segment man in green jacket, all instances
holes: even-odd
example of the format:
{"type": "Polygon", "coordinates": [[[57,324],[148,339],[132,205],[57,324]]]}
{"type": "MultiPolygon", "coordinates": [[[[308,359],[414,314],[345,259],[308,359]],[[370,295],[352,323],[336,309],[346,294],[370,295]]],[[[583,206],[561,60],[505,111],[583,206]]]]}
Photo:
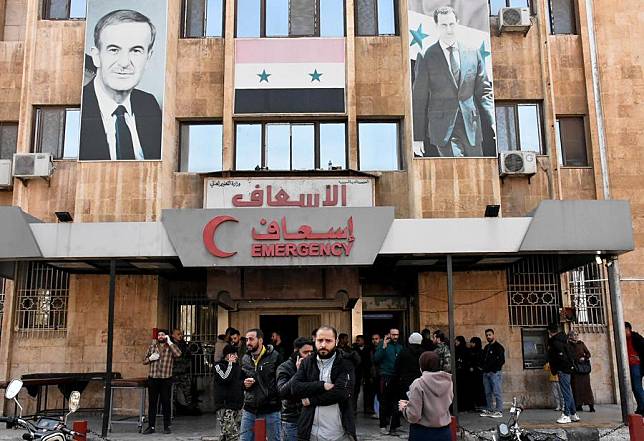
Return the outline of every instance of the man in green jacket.
{"type": "Polygon", "coordinates": [[[396,434],[396,430],[400,425],[400,414],[398,410],[397,403],[399,398],[397,394],[397,384],[395,374],[395,366],[396,360],[403,348],[399,343],[400,333],[398,329],[392,328],[381,343],[377,346],[373,359],[380,373],[380,395],[382,398],[379,415],[380,423],[380,430],[382,434],[396,434]]]}

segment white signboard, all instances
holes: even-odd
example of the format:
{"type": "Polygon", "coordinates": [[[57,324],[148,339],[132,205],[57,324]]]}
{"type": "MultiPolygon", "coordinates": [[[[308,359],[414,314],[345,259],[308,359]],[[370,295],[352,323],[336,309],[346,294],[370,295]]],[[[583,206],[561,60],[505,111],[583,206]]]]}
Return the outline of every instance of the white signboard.
{"type": "Polygon", "coordinates": [[[374,206],[374,179],[367,177],[349,177],[347,178],[326,178],[316,179],[288,178],[281,179],[265,178],[210,178],[205,180],[204,201],[204,208],[234,208],[255,207],[286,208],[293,207],[297,208],[370,207],[374,206]]]}

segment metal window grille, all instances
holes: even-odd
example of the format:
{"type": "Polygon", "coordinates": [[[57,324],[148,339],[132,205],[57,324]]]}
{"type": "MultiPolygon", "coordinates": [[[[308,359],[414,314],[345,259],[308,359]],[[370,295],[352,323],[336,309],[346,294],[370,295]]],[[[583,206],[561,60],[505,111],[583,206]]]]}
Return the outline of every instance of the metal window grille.
{"type": "Polygon", "coordinates": [[[15,326],[17,331],[23,331],[28,334],[38,332],[42,332],[50,334],[66,331],[69,294],[69,274],[62,270],[37,262],[22,264],[17,283],[16,296],[16,321],[15,326]]]}
{"type": "Polygon", "coordinates": [[[214,362],[214,347],[217,337],[217,304],[203,295],[178,295],[171,295],[171,314],[170,321],[171,329],[177,328],[182,330],[192,358],[191,367],[191,377],[201,377],[211,375],[214,362]]]}
{"type": "Polygon", "coordinates": [[[562,294],[560,277],[552,259],[537,256],[525,258],[511,266],[507,271],[507,285],[510,325],[526,327],[546,327],[551,323],[559,321],[562,294]]]}
{"type": "Polygon", "coordinates": [[[604,332],[607,324],[607,314],[605,306],[606,302],[606,291],[607,277],[606,270],[603,264],[599,265],[595,263],[591,263],[573,270],[568,273],[568,281],[569,289],[568,293],[570,305],[574,307],[575,313],[573,321],[574,328],[581,332],[604,332]]]}
{"type": "Polygon", "coordinates": [[[6,279],[1,277],[0,278],[0,333],[1,335],[2,328],[2,324],[4,313],[4,307],[6,288],[6,279]]]}

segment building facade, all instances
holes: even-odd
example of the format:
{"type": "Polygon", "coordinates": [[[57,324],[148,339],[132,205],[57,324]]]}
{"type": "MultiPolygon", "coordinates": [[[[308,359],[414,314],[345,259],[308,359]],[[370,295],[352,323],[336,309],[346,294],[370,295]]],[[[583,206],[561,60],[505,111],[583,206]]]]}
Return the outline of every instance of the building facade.
{"type": "MultiPolygon", "coordinates": [[[[582,0],[525,0],[529,20],[523,32],[500,32],[500,9],[518,2],[491,1],[488,8],[498,151],[535,152],[537,168],[530,176],[501,176],[497,154],[472,157],[415,157],[410,53],[419,30],[412,21],[415,1],[314,1],[310,30],[265,1],[168,0],[155,48],[166,53],[156,97],[162,96],[160,161],[79,161],[82,89],[92,71],[86,37],[85,2],[73,0],[0,0],[0,159],[13,159],[13,153],[53,153],[55,169],[48,180],[12,178],[11,187],[0,190],[0,205],[14,206],[46,224],[57,222],[56,212],[69,212],[75,225],[115,223],[126,232],[130,224],[164,225],[176,254],[140,255],[120,265],[117,279],[114,336],[114,370],[126,377],[145,377],[146,367],[140,364],[154,327],[180,326],[206,350],[226,328],[280,330],[289,337],[307,333],[325,323],[353,336],[399,326],[405,334],[425,327],[448,329],[447,275],[441,261],[411,251],[402,259],[387,259],[381,248],[391,222],[428,219],[482,219],[488,206],[500,206],[499,218],[527,219],[545,200],[629,200],[636,249],[619,258],[624,315],[639,330],[641,319],[643,186],[639,171],[643,158],[639,101],[644,82],[639,62],[641,24],[632,4],[600,4],[582,0]],[[391,218],[369,262],[260,264],[188,267],[167,222],[173,209],[262,210],[223,205],[233,199],[215,183],[227,181],[249,186],[244,201],[255,187],[296,182],[294,190],[329,197],[329,186],[365,182],[371,192],[363,201],[347,203],[346,219],[361,207],[392,207],[391,218]],[[295,45],[327,39],[340,41],[341,55],[320,48],[320,65],[295,98],[286,86],[276,86],[280,96],[264,89],[309,50],[295,45]],[[258,71],[256,88],[240,75],[266,62],[292,64],[258,71]],[[307,89],[332,71],[341,72],[328,89],[307,89]],[[262,52],[266,42],[283,46],[273,52],[292,57],[276,61],[262,52]]],[[[519,396],[532,406],[549,405],[539,348],[545,327],[569,308],[575,312],[566,325],[577,329],[594,355],[592,383],[598,403],[617,402],[617,365],[612,355],[613,341],[605,261],[585,260],[578,265],[558,262],[553,253],[528,252],[501,256],[496,261],[462,260],[454,277],[455,335],[483,337],[484,328],[494,328],[507,353],[504,396],[519,396]]],[[[20,259],[0,285],[4,301],[0,345],[0,375],[6,379],[33,372],[88,372],[105,370],[109,257],[98,253],[67,259],[20,259]]],[[[314,225],[327,215],[309,216],[304,202],[296,208],[294,224],[314,225]]],[[[207,378],[208,362],[203,355],[194,376],[207,378]]],[[[86,399],[102,403],[100,386],[94,385],[86,399]]],[[[35,234],[41,249],[48,240],[35,234]]]]}

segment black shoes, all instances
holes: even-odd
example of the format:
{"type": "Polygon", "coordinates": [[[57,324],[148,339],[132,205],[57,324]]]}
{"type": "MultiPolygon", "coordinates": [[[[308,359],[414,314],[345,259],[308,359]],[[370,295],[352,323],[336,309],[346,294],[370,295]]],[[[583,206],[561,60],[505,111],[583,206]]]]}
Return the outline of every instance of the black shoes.
{"type": "Polygon", "coordinates": [[[142,432],[144,433],[142,434],[146,435],[155,433],[155,428],[150,426],[142,432]]]}
{"type": "Polygon", "coordinates": [[[170,434],[172,433],[170,428],[168,426],[166,429],[165,427],[163,433],[166,434],[170,434]]]}

